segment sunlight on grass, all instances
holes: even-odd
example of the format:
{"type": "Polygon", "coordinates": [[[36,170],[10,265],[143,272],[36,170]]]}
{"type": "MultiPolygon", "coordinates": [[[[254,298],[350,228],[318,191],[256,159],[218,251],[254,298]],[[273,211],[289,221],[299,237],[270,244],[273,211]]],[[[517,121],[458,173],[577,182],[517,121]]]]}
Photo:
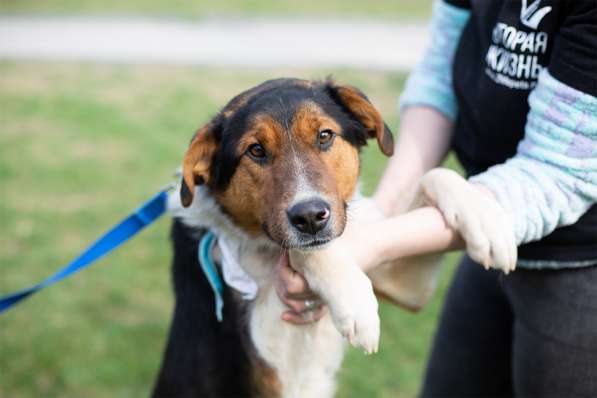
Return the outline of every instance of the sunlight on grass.
{"type": "MultiPolygon", "coordinates": [[[[174,67],[103,66],[21,63],[0,63],[0,171],[2,199],[0,203],[0,295],[40,280],[76,255],[81,249],[165,183],[179,163],[191,134],[233,95],[268,78],[281,76],[324,77],[331,71],[302,71],[290,70],[248,71],[174,67]]],[[[169,276],[170,250],[168,240],[169,221],[166,217],[124,247],[85,272],[39,294],[0,317],[0,397],[82,397],[147,396],[160,361],[173,304],[169,276]]],[[[379,355],[366,357],[358,350],[350,350],[341,377],[339,397],[410,397],[416,394],[447,278],[443,278],[439,294],[422,313],[414,316],[389,305],[382,305],[382,342],[379,355]]],[[[395,104],[403,84],[403,75],[371,72],[335,71],[336,78],[361,87],[380,108],[390,126],[397,126],[395,104]]],[[[386,161],[373,144],[364,151],[364,190],[371,191],[386,161]]]]}

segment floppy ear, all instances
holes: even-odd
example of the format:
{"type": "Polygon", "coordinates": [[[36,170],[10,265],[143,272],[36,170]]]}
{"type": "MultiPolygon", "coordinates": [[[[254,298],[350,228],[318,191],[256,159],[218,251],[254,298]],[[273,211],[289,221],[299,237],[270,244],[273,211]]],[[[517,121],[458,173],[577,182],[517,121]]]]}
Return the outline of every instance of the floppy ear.
{"type": "Polygon", "coordinates": [[[180,194],[181,202],[184,207],[188,207],[192,202],[196,185],[205,184],[209,182],[211,161],[216,148],[216,142],[213,133],[213,121],[197,131],[183,159],[183,175],[180,194]]]}
{"type": "Polygon", "coordinates": [[[329,80],[326,83],[328,91],[334,100],[340,104],[347,111],[351,114],[366,128],[370,138],[375,137],[382,152],[388,156],[392,156],[394,150],[394,146],[392,134],[389,128],[384,122],[381,115],[364,94],[357,88],[347,85],[342,85],[329,80]]]}

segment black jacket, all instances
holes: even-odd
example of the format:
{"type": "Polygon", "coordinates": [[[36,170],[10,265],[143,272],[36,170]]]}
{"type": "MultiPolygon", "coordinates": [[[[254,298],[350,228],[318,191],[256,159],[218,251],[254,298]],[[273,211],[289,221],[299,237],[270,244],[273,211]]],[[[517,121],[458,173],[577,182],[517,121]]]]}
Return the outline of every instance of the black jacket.
{"type": "MultiPolygon", "coordinates": [[[[502,0],[445,0],[448,4],[471,9],[471,16],[464,29],[454,58],[453,79],[459,110],[453,141],[453,148],[469,176],[482,172],[491,166],[502,163],[515,154],[518,142],[522,140],[529,107],[527,100],[530,92],[536,85],[539,72],[546,67],[555,79],[593,96],[597,96],[597,0],[528,0],[524,1],[502,0]]],[[[540,241],[524,245],[519,248],[519,257],[528,260],[580,261],[597,259],[597,206],[593,206],[576,224],[558,229],[540,241]]]]}

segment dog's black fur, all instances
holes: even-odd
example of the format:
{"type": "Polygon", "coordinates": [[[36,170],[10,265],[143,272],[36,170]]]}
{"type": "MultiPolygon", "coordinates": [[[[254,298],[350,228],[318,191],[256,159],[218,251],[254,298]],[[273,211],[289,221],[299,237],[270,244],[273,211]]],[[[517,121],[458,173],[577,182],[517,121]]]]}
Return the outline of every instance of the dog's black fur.
{"type": "MultiPolygon", "coordinates": [[[[198,263],[197,248],[201,237],[206,231],[191,229],[175,218],[172,228],[174,255],[172,270],[176,304],[168,341],[161,369],[153,393],[153,397],[249,397],[258,394],[255,377],[264,376],[253,371],[261,365],[248,335],[247,305],[230,287],[225,287],[224,298],[224,322],[218,322],[215,317],[213,292],[198,263]]],[[[306,100],[313,101],[340,125],[342,138],[359,150],[376,132],[366,128],[360,119],[341,98],[340,87],[331,80],[320,82],[311,82],[295,79],[274,79],[266,82],[235,97],[205,126],[208,133],[214,138],[217,148],[211,160],[210,177],[207,185],[210,192],[221,192],[228,186],[239,164],[242,154],[237,153],[237,146],[253,115],[264,112],[282,125],[289,125],[298,104],[306,100]]],[[[385,133],[382,140],[376,138],[387,155],[393,150],[391,133],[384,123],[385,133]]],[[[191,203],[194,188],[187,185],[183,179],[181,186],[181,197],[184,207],[191,203]]],[[[352,88],[357,95],[368,101],[364,94],[352,88]]]]}
{"type": "MultiPolygon", "coordinates": [[[[238,108],[231,117],[225,117],[222,112],[212,119],[210,131],[218,144],[218,150],[214,155],[212,164],[216,167],[211,168],[210,188],[219,192],[226,188],[234,173],[242,155],[236,152],[237,144],[246,130],[251,116],[258,113],[266,113],[283,125],[287,125],[291,122],[297,104],[308,99],[314,101],[329,115],[340,124],[343,132],[343,139],[359,149],[367,144],[368,133],[357,117],[353,115],[339,97],[336,87],[332,81],[318,82],[311,87],[306,87],[300,79],[282,78],[268,81],[234,98],[223,109],[229,109],[248,96],[255,95],[252,99],[238,108]]],[[[363,99],[367,97],[362,92],[363,99]]]]}
{"type": "Polygon", "coordinates": [[[161,369],[152,396],[158,397],[248,397],[253,395],[251,378],[250,363],[246,342],[248,338],[242,315],[241,301],[233,298],[234,294],[230,288],[225,287],[224,297],[225,303],[222,322],[218,322],[215,316],[214,294],[198,262],[197,249],[200,240],[205,231],[192,229],[183,225],[181,221],[174,219],[171,231],[174,253],[172,269],[176,302],[172,323],[161,369]]]}

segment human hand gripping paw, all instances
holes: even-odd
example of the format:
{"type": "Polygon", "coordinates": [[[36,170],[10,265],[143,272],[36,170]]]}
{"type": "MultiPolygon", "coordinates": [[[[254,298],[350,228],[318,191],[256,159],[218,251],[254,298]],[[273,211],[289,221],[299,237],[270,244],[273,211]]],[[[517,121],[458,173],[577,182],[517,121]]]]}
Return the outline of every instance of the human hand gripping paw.
{"type": "Polygon", "coordinates": [[[281,319],[296,325],[306,325],[320,320],[327,312],[327,308],[319,296],[309,288],[307,281],[304,277],[290,266],[288,253],[286,250],[280,258],[276,266],[276,276],[275,287],[278,297],[289,308],[281,314],[281,319]]]}
{"type": "Polygon", "coordinates": [[[437,168],[428,172],[422,177],[419,193],[424,201],[438,208],[442,213],[448,225],[459,232],[466,244],[466,251],[473,260],[483,265],[486,269],[493,268],[503,270],[506,274],[515,269],[517,260],[517,248],[513,226],[510,218],[490,192],[484,188],[470,183],[454,171],[442,168],[437,168]]]}
{"type": "Polygon", "coordinates": [[[341,243],[333,242],[324,249],[310,252],[291,251],[289,256],[283,255],[278,265],[276,287],[279,298],[290,308],[281,315],[283,320],[300,325],[307,324],[318,320],[326,314],[326,305],[329,310],[334,327],[355,347],[360,347],[368,354],[377,352],[380,332],[380,322],[378,314],[378,304],[370,280],[351,259],[341,243]]]}

